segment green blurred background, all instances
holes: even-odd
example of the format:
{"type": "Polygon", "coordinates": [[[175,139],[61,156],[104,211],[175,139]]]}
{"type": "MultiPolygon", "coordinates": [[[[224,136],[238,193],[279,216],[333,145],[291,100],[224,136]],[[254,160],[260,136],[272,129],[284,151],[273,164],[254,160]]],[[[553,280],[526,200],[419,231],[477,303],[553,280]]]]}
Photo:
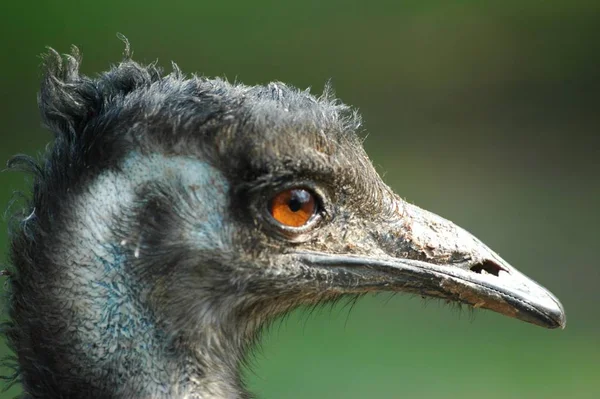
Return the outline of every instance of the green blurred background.
{"type": "MultiPolygon", "coordinates": [[[[38,154],[51,138],[40,126],[35,97],[40,77],[40,53],[49,45],[64,53],[75,43],[84,53],[83,73],[95,74],[120,60],[123,44],[115,38],[120,31],[130,39],[137,61],[158,61],[167,68],[174,59],[184,71],[230,78],[250,84],[281,80],[318,93],[330,77],[339,97],[361,110],[369,133],[365,146],[388,183],[406,199],[442,215],[473,232],[515,266],[552,290],[564,303],[570,321],[565,331],[550,331],[487,312],[459,312],[437,302],[400,295],[391,298],[385,295],[361,300],[350,312],[341,306],[314,313],[298,312],[269,331],[246,377],[253,392],[264,398],[400,398],[404,397],[493,398],[600,398],[599,226],[600,164],[600,1],[316,1],[156,1],[48,1],[21,2],[2,0],[0,7],[0,133],[0,161],[18,152],[38,154]]],[[[0,176],[0,204],[4,209],[14,191],[27,188],[25,176],[3,172],[0,176]]],[[[5,220],[0,227],[0,255],[6,260],[7,241],[5,220]]],[[[7,398],[19,392],[18,387],[0,395],[7,398]]]]}

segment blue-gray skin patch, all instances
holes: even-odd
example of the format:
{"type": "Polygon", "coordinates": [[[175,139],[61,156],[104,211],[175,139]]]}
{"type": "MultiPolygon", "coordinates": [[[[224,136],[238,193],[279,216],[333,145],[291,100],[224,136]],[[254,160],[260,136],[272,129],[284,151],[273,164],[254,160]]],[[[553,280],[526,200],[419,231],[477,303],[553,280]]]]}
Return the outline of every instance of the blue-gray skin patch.
{"type": "Polygon", "coordinates": [[[168,157],[157,154],[147,156],[135,153],[125,160],[117,171],[111,170],[99,176],[84,193],[72,199],[76,217],[59,236],[59,240],[70,240],[66,251],[56,255],[63,264],[72,266],[64,269],[70,275],[62,280],[69,283],[67,287],[59,287],[61,300],[65,302],[65,309],[72,309],[70,333],[74,334],[75,350],[71,355],[79,357],[78,364],[84,364],[91,379],[102,378],[118,385],[122,396],[132,391],[139,395],[173,395],[168,390],[178,386],[177,382],[189,376],[178,369],[176,355],[166,347],[168,340],[156,325],[156,317],[147,305],[153,282],[135,278],[130,272],[131,262],[144,263],[143,234],[130,242],[114,232],[114,225],[125,219],[137,200],[137,190],[144,185],[154,182],[167,186],[176,181],[180,187],[189,187],[188,193],[174,193],[178,214],[183,215],[180,236],[190,248],[217,249],[230,244],[223,220],[228,185],[221,173],[208,164],[189,157],[168,157]]]}

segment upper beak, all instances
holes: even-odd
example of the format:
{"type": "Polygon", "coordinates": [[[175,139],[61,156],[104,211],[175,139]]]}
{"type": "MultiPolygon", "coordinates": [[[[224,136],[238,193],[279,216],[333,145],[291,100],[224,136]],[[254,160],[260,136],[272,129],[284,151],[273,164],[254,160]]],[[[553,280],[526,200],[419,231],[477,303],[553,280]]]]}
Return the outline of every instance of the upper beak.
{"type": "Polygon", "coordinates": [[[373,232],[379,247],[376,255],[366,254],[330,254],[322,252],[306,252],[298,253],[302,261],[316,267],[336,270],[339,279],[347,279],[353,290],[390,290],[405,291],[466,303],[478,308],[486,308],[508,316],[548,328],[566,327],[565,311],[557,298],[545,288],[518,271],[468,232],[441,217],[396,199],[399,219],[389,222],[386,231],[373,232]]]}

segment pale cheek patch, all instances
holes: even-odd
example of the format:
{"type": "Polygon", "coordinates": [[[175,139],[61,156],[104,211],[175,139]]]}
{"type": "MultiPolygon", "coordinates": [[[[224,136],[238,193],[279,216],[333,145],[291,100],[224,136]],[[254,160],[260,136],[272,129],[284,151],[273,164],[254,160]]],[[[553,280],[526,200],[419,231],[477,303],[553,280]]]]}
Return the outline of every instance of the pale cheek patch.
{"type": "MultiPolygon", "coordinates": [[[[223,217],[227,201],[228,184],[220,172],[208,164],[193,158],[131,154],[118,169],[108,171],[97,177],[84,193],[73,199],[70,211],[72,221],[57,235],[62,250],[53,254],[54,262],[68,266],[63,269],[68,275],[58,280],[57,296],[70,310],[70,333],[76,343],[78,356],[87,358],[86,364],[94,365],[91,374],[105,372],[110,364],[130,364],[127,369],[115,370],[115,374],[134,379],[135,370],[146,369],[142,364],[160,361],[165,356],[162,347],[166,337],[156,327],[155,318],[145,302],[152,282],[145,282],[130,275],[127,262],[138,257],[142,263],[144,254],[135,243],[119,237],[114,228],[125,220],[129,220],[139,188],[151,182],[163,183],[167,186],[176,179],[186,192],[175,195],[177,211],[183,217],[179,237],[186,241],[182,244],[197,249],[218,251],[230,244],[223,217]]],[[[153,381],[170,380],[167,375],[148,376],[153,381]]]]}

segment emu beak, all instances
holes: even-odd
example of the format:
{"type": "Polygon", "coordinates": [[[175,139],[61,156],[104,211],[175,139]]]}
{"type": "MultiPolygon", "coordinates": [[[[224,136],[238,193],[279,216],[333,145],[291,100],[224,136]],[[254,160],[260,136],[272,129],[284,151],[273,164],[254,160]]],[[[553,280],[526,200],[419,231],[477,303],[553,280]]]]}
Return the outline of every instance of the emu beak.
{"type": "Polygon", "coordinates": [[[397,199],[395,203],[398,219],[389,223],[386,231],[371,232],[376,238],[378,249],[375,256],[360,254],[331,254],[320,252],[304,252],[299,254],[303,262],[311,266],[336,272],[337,281],[347,281],[346,287],[352,286],[351,291],[359,292],[370,291],[406,291],[429,297],[436,297],[468,304],[476,308],[483,308],[547,328],[566,327],[566,316],[563,307],[557,298],[546,289],[514,268],[467,231],[434,214],[397,199]]]}

